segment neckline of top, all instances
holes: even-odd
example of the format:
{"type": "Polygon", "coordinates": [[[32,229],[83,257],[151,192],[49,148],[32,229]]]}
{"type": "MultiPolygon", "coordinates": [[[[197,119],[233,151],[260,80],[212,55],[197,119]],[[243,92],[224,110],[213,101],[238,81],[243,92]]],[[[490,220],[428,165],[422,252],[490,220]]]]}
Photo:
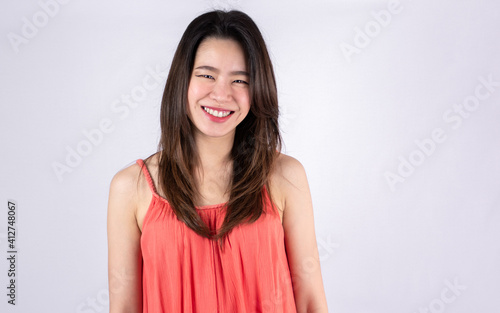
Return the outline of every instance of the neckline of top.
{"type": "MultiPolygon", "coordinates": [[[[205,210],[218,209],[227,205],[227,202],[222,202],[224,203],[212,204],[211,205],[195,206],[196,211],[197,210],[205,210]]],[[[167,199],[161,196],[155,192],[153,192],[153,196],[157,197],[160,200],[164,202],[169,205],[171,205],[170,204],[167,199]]]]}

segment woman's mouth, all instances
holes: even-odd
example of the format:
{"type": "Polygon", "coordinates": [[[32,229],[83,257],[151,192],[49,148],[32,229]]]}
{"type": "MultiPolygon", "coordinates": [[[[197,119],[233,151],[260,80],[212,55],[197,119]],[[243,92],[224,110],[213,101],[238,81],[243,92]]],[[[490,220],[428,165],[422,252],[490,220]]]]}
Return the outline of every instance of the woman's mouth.
{"type": "Polygon", "coordinates": [[[217,110],[207,107],[202,106],[203,110],[212,116],[222,118],[226,117],[233,113],[234,113],[234,111],[222,110],[217,110]]]}

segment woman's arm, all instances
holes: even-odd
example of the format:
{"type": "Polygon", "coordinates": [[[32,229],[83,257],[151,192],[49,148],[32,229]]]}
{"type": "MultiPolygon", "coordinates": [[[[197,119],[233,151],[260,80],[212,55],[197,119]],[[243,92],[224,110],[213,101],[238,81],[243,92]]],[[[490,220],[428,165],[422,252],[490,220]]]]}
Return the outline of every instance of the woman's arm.
{"type": "Polygon", "coordinates": [[[136,221],[137,195],[137,191],[138,165],[133,165],[115,174],[111,182],[108,206],[107,228],[108,234],[108,275],[110,302],[110,313],[135,313],[142,312],[142,258],[140,246],[140,239],[141,233],[136,221]]]}
{"type": "Polygon", "coordinates": [[[326,298],[323,285],[317,244],[315,234],[312,201],[305,171],[301,163],[292,157],[282,155],[278,163],[281,180],[280,187],[283,199],[284,210],[283,217],[283,224],[285,236],[285,243],[291,274],[296,305],[298,313],[328,313],[326,298]]]}

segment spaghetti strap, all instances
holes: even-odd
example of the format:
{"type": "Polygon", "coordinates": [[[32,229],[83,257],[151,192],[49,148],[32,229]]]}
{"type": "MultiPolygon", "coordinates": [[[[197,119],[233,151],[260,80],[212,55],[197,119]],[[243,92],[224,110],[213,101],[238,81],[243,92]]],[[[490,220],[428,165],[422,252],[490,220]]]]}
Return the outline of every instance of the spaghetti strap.
{"type": "Polygon", "coordinates": [[[154,195],[158,195],[158,194],[154,185],[152,178],[148,169],[145,162],[141,159],[139,159],[135,162],[140,166],[141,166],[142,171],[148,182],[149,188],[150,186],[151,191],[154,195]]]}

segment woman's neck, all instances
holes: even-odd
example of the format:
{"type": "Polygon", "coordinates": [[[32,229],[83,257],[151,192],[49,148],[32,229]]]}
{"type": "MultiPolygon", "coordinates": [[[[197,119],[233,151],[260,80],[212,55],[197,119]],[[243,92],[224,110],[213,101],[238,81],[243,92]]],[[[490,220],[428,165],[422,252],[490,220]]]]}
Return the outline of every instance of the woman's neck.
{"type": "Polygon", "coordinates": [[[230,133],[223,137],[209,137],[202,134],[195,135],[195,140],[200,161],[199,168],[202,172],[212,171],[219,169],[225,169],[231,160],[230,156],[234,140],[234,133],[230,133]]]}
{"type": "Polygon", "coordinates": [[[199,193],[196,197],[195,203],[199,205],[218,203],[224,202],[228,200],[228,189],[231,181],[232,169],[231,151],[234,139],[234,133],[229,136],[221,137],[209,137],[201,134],[195,137],[200,163],[195,170],[195,179],[197,187],[199,193]]]}

